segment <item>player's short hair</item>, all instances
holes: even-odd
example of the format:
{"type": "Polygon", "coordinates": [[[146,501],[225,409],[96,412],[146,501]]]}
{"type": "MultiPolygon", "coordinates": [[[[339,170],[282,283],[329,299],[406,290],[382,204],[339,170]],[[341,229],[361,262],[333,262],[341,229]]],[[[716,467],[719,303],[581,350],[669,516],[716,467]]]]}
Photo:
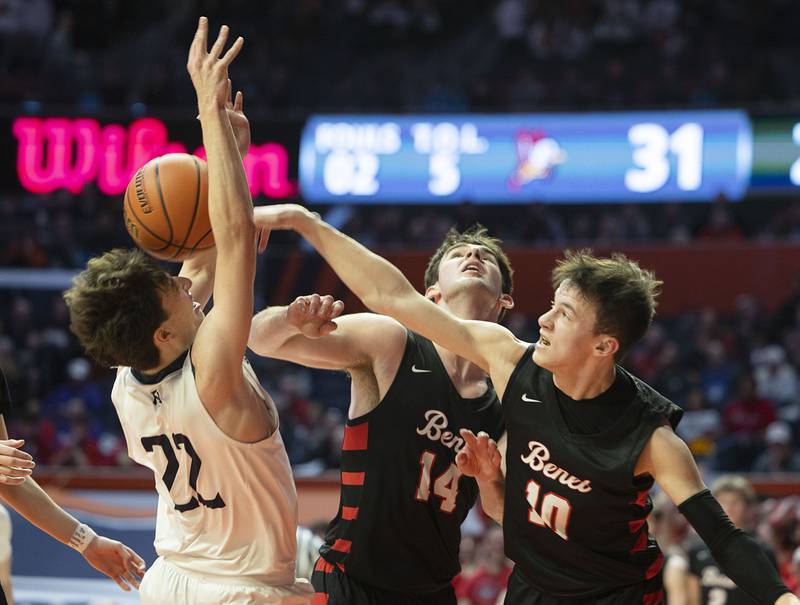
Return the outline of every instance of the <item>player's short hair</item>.
{"type": "Polygon", "coordinates": [[[654,273],[641,268],[637,262],[627,258],[624,254],[616,253],[604,258],[595,257],[588,248],[576,251],[566,250],[563,259],[558,260],[552,274],[552,286],[557,289],[565,280],[577,288],[583,297],[594,304],[597,317],[594,332],[598,334],[608,334],[615,337],[619,343],[616,359],[621,359],[646,332],[653,319],[662,282],[656,279],[654,273]]]}
{"type": "Polygon", "coordinates": [[[449,230],[444,239],[429,261],[425,271],[424,284],[426,289],[438,282],[439,276],[439,267],[442,259],[447,252],[456,247],[467,244],[483,246],[496,258],[502,277],[501,287],[504,294],[510,294],[513,289],[513,269],[507,256],[501,247],[502,240],[489,235],[487,228],[478,223],[460,233],[454,226],[449,230]]]}
{"type": "Polygon", "coordinates": [[[154,332],[167,318],[160,296],[172,286],[171,276],[151,258],[140,250],[114,249],[90,260],[86,269],[75,277],[72,287],[63,294],[70,313],[70,329],[77,337],[87,353],[103,366],[128,366],[143,371],[159,366],[159,351],[153,340],[154,332]]]}
{"type": "Polygon", "coordinates": [[[753,504],[757,501],[757,497],[755,491],[750,483],[744,476],[730,474],[720,476],[711,486],[711,491],[714,496],[718,496],[721,493],[728,492],[737,493],[747,505],[753,504]]]}

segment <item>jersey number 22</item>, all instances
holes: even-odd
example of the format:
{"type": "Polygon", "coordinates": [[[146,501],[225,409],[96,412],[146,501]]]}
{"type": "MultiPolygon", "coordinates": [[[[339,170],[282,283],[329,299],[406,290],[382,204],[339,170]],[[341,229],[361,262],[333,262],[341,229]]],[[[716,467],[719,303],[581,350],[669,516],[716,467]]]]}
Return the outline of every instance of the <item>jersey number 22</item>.
{"type": "MultiPolygon", "coordinates": [[[[171,436],[177,448],[183,448],[188,455],[191,461],[189,472],[189,484],[194,495],[186,503],[178,503],[173,500],[175,509],[182,513],[196,509],[201,505],[213,509],[225,507],[225,503],[219,492],[212,498],[208,499],[199,494],[197,487],[197,482],[202,462],[187,436],[176,432],[171,436]]],[[[165,434],[141,437],[141,442],[146,451],[153,452],[154,447],[160,447],[168,461],[162,477],[163,482],[168,491],[172,490],[180,465],[170,438],[165,434]]]]}

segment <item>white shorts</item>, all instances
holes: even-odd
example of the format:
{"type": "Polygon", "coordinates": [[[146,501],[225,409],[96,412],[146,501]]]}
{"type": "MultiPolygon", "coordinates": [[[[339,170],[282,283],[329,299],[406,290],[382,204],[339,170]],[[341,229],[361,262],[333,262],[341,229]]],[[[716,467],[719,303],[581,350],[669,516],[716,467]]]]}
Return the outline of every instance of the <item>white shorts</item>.
{"type": "Polygon", "coordinates": [[[221,583],[201,575],[188,573],[169,562],[159,557],[146,573],[140,587],[140,601],[142,605],[248,605],[252,604],[301,605],[310,605],[313,594],[313,589],[308,581],[303,579],[296,579],[293,585],[279,586],[235,584],[235,578],[229,583],[221,583]]]}

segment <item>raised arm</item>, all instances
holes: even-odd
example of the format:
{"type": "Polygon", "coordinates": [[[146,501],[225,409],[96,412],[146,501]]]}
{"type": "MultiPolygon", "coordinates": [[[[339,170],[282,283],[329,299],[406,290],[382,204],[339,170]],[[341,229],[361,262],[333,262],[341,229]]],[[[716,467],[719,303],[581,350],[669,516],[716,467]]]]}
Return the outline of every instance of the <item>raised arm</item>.
{"type": "MultiPolygon", "coordinates": [[[[192,282],[191,292],[194,300],[200,304],[201,308],[205,308],[213,291],[217,257],[216,247],[196,253],[193,257],[183,262],[179,276],[189,278],[192,282]]],[[[249,122],[243,111],[243,95],[240,91],[236,94],[235,101],[231,101],[231,80],[227,79],[227,90],[226,113],[234,133],[237,147],[240,155],[243,159],[248,152],[251,137],[249,122]]]]}
{"type": "Polygon", "coordinates": [[[723,571],[744,591],[759,603],[782,605],[800,605],[800,601],[790,593],[761,549],[750,537],[733,525],[716,500],[705,487],[691,453],[685,443],[666,425],[656,430],[643,450],[636,467],[636,474],[648,473],[655,479],[708,546],[723,571]]]}
{"type": "Polygon", "coordinates": [[[215,239],[217,253],[213,291],[216,307],[203,322],[196,337],[193,349],[193,359],[197,368],[198,387],[205,404],[212,408],[226,404],[242,382],[241,364],[248,338],[252,313],[255,266],[255,230],[251,198],[234,134],[227,112],[229,101],[228,67],[240,50],[243,42],[241,37],[223,54],[228,35],[228,26],[223,26],[211,50],[207,51],[208,21],[202,16],[189,52],[188,69],[197,94],[199,114],[208,161],[208,200],[210,220],[215,239]]]}
{"type": "Polygon", "coordinates": [[[391,316],[402,324],[477,365],[489,373],[497,392],[501,396],[509,377],[526,346],[503,327],[491,322],[461,320],[442,309],[419,293],[397,268],[384,259],[324,222],[301,206],[291,205],[277,205],[256,208],[255,219],[260,229],[292,229],[301,234],[327,261],[342,280],[366,306],[375,312],[391,316]]]}

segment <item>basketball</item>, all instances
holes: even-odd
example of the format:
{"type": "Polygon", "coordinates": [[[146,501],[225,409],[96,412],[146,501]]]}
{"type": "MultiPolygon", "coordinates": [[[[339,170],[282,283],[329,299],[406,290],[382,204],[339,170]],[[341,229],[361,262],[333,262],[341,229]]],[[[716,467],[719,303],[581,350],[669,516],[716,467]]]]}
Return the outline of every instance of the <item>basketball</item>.
{"type": "Polygon", "coordinates": [[[174,261],[180,261],[190,258],[195,252],[207,249],[214,245],[208,212],[207,167],[206,162],[192,155],[181,153],[173,153],[154,158],[137,170],[127,187],[124,198],[124,215],[127,231],[139,247],[158,259],[174,261]]]}

